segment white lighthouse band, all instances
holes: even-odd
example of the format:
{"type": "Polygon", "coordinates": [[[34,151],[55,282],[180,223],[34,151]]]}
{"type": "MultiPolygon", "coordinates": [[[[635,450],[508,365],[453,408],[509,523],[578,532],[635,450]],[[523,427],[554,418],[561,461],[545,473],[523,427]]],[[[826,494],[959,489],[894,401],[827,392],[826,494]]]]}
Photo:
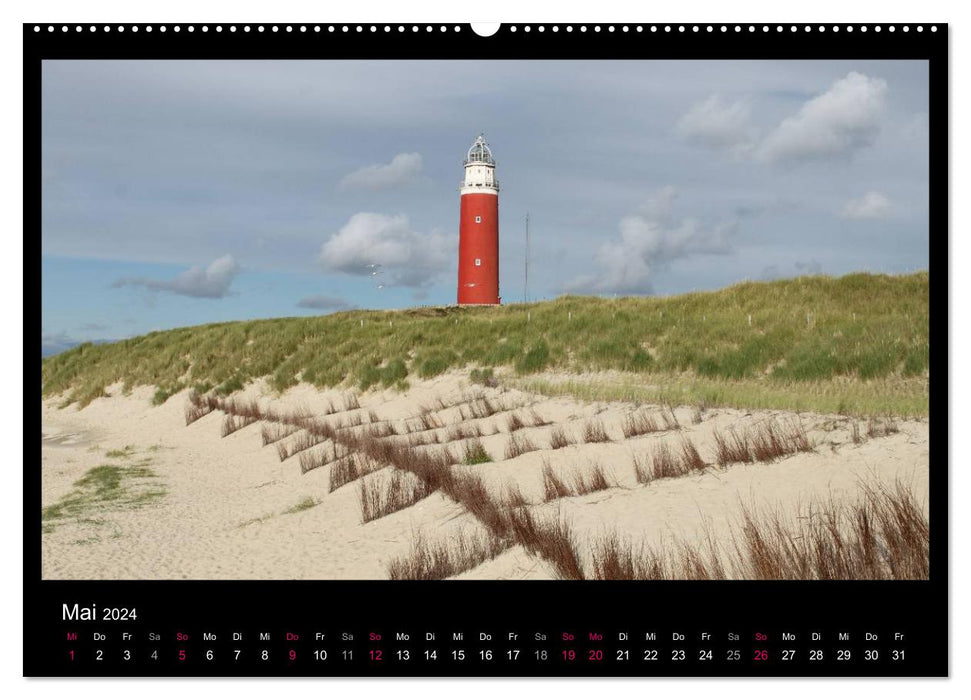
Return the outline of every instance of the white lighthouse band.
{"type": "Polygon", "coordinates": [[[462,194],[489,194],[498,195],[499,183],[495,176],[495,169],[496,165],[490,149],[481,133],[470,148],[464,161],[465,173],[465,178],[460,190],[462,194]]]}

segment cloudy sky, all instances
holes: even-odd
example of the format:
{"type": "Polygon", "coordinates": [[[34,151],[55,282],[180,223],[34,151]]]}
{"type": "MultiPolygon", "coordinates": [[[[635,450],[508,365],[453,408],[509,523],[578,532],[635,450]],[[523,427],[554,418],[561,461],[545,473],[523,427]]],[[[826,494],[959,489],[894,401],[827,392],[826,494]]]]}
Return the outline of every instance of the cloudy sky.
{"type": "Polygon", "coordinates": [[[500,183],[500,291],[505,302],[523,300],[524,215],[531,220],[530,298],[550,298],[566,292],[602,294],[667,294],[720,287],[741,280],[860,270],[904,272],[927,267],[928,88],[926,63],[914,61],[454,62],[354,61],[46,61],[43,70],[43,157],[42,306],[45,353],[85,340],[116,339],[159,329],[222,320],[318,314],[344,309],[454,303],[461,161],[476,134],[484,132],[497,158],[500,183]]]}

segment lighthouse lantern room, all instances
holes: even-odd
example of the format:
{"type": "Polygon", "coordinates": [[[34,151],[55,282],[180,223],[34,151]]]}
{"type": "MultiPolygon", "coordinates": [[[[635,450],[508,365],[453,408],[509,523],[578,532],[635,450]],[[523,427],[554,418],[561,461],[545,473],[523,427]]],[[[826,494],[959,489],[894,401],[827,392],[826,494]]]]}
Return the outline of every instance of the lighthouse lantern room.
{"type": "Polygon", "coordinates": [[[495,174],[495,161],[484,136],[480,134],[468,151],[464,163],[465,177],[461,187],[458,280],[457,302],[461,305],[495,305],[500,304],[498,272],[498,200],[499,184],[495,174]]]}

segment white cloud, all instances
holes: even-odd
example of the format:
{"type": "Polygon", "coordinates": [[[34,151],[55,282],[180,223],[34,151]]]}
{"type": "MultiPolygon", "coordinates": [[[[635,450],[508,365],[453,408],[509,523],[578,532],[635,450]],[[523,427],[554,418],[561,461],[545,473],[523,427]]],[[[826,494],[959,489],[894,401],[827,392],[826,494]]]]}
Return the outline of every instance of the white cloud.
{"type": "Polygon", "coordinates": [[[737,227],[735,223],[723,224],[708,229],[692,218],[675,219],[673,209],[677,194],[675,189],[669,186],[661,190],[634,214],[624,217],[619,223],[620,239],[601,244],[594,258],[600,274],[580,276],[568,288],[573,291],[615,292],[622,293],[649,293],[652,289],[652,278],[656,269],[672,261],[697,255],[726,254],[731,251],[730,240],[737,227]]]}
{"type": "Polygon", "coordinates": [[[402,153],[394,156],[390,163],[386,164],[366,166],[344,177],[341,182],[341,187],[352,189],[358,188],[371,190],[389,188],[408,183],[420,173],[422,165],[422,156],[418,153],[402,153]]]}
{"type": "Polygon", "coordinates": [[[227,297],[230,293],[230,287],[240,269],[232,255],[228,254],[215,260],[207,267],[196,266],[180,274],[172,280],[158,280],[142,277],[128,277],[117,280],[113,286],[141,286],[154,291],[166,291],[184,296],[213,299],[227,297]]]}
{"type": "Polygon", "coordinates": [[[846,156],[872,143],[879,130],[885,109],[885,99],[888,88],[886,81],[854,72],[837,81],[825,92],[804,103],[798,113],[784,120],[762,141],[757,150],[757,157],[767,162],[792,162],[839,156],[846,156]]]}
{"type": "Polygon", "coordinates": [[[862,197],[850,200],[845,204],[840,213],[841,218],[854,219],[880,219],[887,218],[891,213],[893,208],[889,199],[881,193],[874,191],[867,191],[862,197]]]}
{"type": "Polygon", "coordinates": [[[723,102],[718,95],[712,95],[707,99],[694,105],[681,117],[676,126],[676,131],[681,138],[690,143],[717,150],[743,150],[751,144],[755,137],[755,132],[750,120],[750,107],[742,101],[730,103],[723,102]]]}
{"type": "Polygon", "coordinates": [[[382,284],[412,287],[420,287],[430,283],[455,260],[456,239],[437,232],[419,233],[412,229],[405,215],[390,216],[366,212],[353,215],[339,231],[323,244],[320,253],[320,260],[327,269],[364,276],[380,273],[382,284]]]}

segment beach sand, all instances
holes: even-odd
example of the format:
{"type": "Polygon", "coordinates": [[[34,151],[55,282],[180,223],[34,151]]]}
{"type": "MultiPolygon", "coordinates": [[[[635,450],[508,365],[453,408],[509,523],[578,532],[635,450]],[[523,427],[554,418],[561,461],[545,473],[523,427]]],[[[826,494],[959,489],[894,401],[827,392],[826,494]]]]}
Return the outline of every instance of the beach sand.
{"type": "MultiPolygon", "coordinates": [[[[437,492],[400,511],[362,524],[359,481],[329,492],[329,465],[303,473],[296,455],[281,463],[274,445],[263,446],[259,421],[221,438],[223,414],[217,410],[186,426],[187,391],[172,397],[161,406],[151,405],[154,388],[141,387],[124,396],[118,385],[80,411],[76,404],[62,409],[62,396],[44,401],[42,412],[42,505],[50,511],[43,524],[42,576],[50,579],[387,579],[390,560],[408,553],[417,534],[432,542],[486,530],[465,508],[437,492]],[[125,497],[104,500],[82,480],[102,464],[119,477],[125,497]]],[[[453,468],[479,473],[493,494],[517,484],[537,514],[549,513],[570,521],[581,544],[609,532],[638,543],[665,548],[675,542],[700,543],[710,536],[727,546],[744,508],[782,511],[796,521],[821,499],[853,502],[867,485],[905,483],[926,509],[929,465],[928,420],[897,420],[898,433],[854,441],[849,417],[711,408],[697,415],[695,406],[674,408],[681,428],[624,439],[621,424],[632,411],[659,412],[660,407],[551,398],[469,384],[466,374],[451,373],[413,384],[407,392],[371,391],[358,396],[362,409],[383,421],[401,421],[440,401],[451,405],[479,391],[529,417],[533,411],[551,424],[516,431],[541,448],[506,460],[508,411],[477,421],[495,434],[480,438],[493,462],[453,468]],[[677,448],[688,438],[707,462],[715,462],[715,433],[759,425],[768,420],[801,423],[815,449],[770,462],[712,467],[694,475],[637,483],[631,455],[650,456],[662,442],[677,448]],[[602,465],[615,487],[542,504],[544,462],[567,476],[602,465]],[[556,425],[578,439],[589,421],[601,421],[611,440],[549,450],[549,433],[556,425]]],[[[456,578],[501,579],[555,579],[551,566],[517,545],[461,574],[456,578]]],[[[346,391],[320,391],[302,384],[279,396],[257,382],[241,394],[268,406],[317,414],[342,401],[346,391]]],[[[446,422],[457,421],[459,408],[438,411],[446,422]]],[[[855,421],[865,433],[866,421],[855,421]]]]}

